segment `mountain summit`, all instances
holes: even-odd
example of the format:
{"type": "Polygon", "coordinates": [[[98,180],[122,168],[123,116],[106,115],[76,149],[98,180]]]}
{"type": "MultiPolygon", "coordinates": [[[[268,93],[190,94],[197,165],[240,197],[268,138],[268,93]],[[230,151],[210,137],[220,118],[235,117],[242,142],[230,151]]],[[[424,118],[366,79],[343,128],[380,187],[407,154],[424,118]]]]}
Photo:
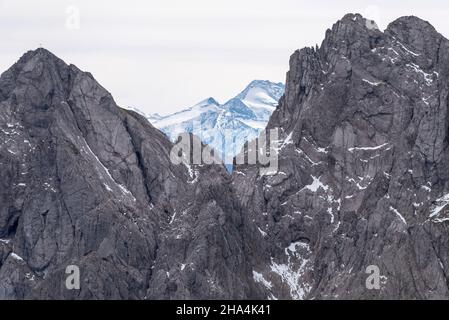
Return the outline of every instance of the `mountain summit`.
{"type": "Polygon", "coordinates": [[[90,74],[68,65],[45,49],[39,49],[27,53],[0,77],[0,213],[0,299],[138,299],[245,298],[259,294],[251,288],[251,274],[246,268],[241,226],[242,214],[230,190],[230,179],[222,165],[192,166],[187,161],[175,164],[169,159],[173,144],[141,115],[118,107],[111,96],[90,74]],[[81,274],[79,291],[66,288],[67,266],[77,267],[81,274]]]}
{"type": "Polygon", "coordinates": [[[241,165],[236,167],[233,177],[238,195],[260,232],[261,245],[255,259],[255,280],[268,291],[267,297],[321,299],[421,299],[448,298],[449,252],[448,248],[449,174],[449,42],[428,23],[416,17],[404,17],[392,22],[383,33],[373,23],[359,15],[349,14],[327,31],[321,47],[300,49],[291,56],[284,97],[269,120],[268,128],[280,128],[282,147],[278,149],[279,171],[277,175],[259,178],[257,165],[241,165]]]}

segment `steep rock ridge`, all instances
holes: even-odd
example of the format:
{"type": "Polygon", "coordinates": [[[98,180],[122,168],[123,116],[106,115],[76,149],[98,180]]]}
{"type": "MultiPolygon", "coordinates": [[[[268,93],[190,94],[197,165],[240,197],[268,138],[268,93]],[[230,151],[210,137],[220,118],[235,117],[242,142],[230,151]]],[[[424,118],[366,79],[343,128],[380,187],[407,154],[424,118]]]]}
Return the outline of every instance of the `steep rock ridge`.
{"type": "Polygon", "coordinates": [[[0,224],[0,299],[42,298],[126,299],[195,298],[245,298],[251,294],[251,271],[245,259],[241,209],[237,204],[225,202],[233,197],[229,190],[230,181],[223,166],[191,166],[186,163],[175,165],[169,159],[172,143],[143,117],[134,112],[118,108],[109,93],[98,84],[91,75],[65,63],[43,48],[28,52],[0,78],[0,224]],[[79,266],[81,274],[81,290],[68,291],[65,286],[67,265],[79,266]]]}
{"type": "Polygon", "coordinates": [[[251,257],[254,279],[266,292],[266,298],[418,298],[449,298],[448,285],[449,260],[447,216],[448,194],[448,126],[449,42],[428,23],[415,17],[403,17],[390,24],[384,32],[379,31],[374,23],[358,15],[349,14],[334,25],[319,48],[303,48],[291,56],[285,94],[269,122],[268,129],[280,127],[279,171],[276,175],[260,177],[258,165],[239,165],[233,174],[233,187],[255,224],[260,243],[251,257]],[[369,265],[378,266],[382,277],[381,290],[368,290],[365,285],[369,265]]]}

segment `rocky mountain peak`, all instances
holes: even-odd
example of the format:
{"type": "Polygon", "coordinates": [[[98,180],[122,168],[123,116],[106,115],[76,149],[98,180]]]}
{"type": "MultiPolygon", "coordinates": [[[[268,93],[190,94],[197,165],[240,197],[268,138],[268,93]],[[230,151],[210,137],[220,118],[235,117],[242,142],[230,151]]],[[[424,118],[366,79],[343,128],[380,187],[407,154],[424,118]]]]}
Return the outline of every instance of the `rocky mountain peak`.
{"type": "MultiPolygon", "coordinates": [[[[267,129],[277,128],[280,134],[275,152],[278,166],[268,174],[260,175],[263,163],[238,164],[230,177],[221,165],[198,164],[190,152],[197,146],[210,152],[195,136],[188,134],[188,148],[180,150],[136,112],[120,109],[109,94],[90,75],[64,63],[42,48],[28,53],[0,77],[0,298],[141,299],[440,299],[449,297],[449,223],[449,42],[424,21],[414,17],[399,18],[383,33],[360,15],[349,14],[327,31],[321,48],[302,48],[291,56],[285,92],[278,105],[259,103],[271,101],[263,91],[251,84],[242,99],[229,100],[239,113],[274,110],[267,129]],[[81,268],[82,286],[78,293],[64,288],[65,269],[69,264],[81,268]],[[367,271],[375,267],[380,272],[379,286],[373,290],[366,285],[367,271]]],[[[250,117],[226,117],[228,111],[212,106],[208,116],[192,114],[212,129],[234,129],[255,124],[250,117]]],[[[169,119],[174,127],[192,115],[190,108],[169,119]]],[[[240,130],[240,136],[248,138],[248,130],[240,130]]]]}
{"type": "MultiPolygon", "coordinates": [[[[363,56],[371,52],[373,48],[383,45],[386,41],[383,33],[378,29],[376,24],[372,20],[366,19],[359,14],[347,14],[340,20],[334,24],[332,28],[327,30],[323,41],[320,47],[314,48],[304,48],[295,52],[290,58],[290,68],[288,72],[284,98],[286,102],[284,112],[293,113],[293,105],[312,92],[314,86],[323,84],[330,74],[345,80],[352,72],[351,61],[359,59],[363,56]]],[[[276,111],[270,122],[278,124],[276,111]]]]}
{"type": "Polygon", "coordinates": [[[267,246],[263,251],[269,251],[265,258],[255,259],[260,265],[255,269],[260,284],[274,294],[275,285],[292,297],[325,298],[423,298],[448,297],[447,276],[449,250],[442,249],[446,241],[449,200],[447,178],[448,150],[448,75],[449,42],[424,21],[414,17],[405,17],[393,22],[385,32],[369,27],[360,15],[347,15],[329,30],[320,48],[305,48],[297,51],[291,56],[285,94],[269,122],[268,128],[278,128],[281,135],[278,151],[279,163],[278,174],[258,177],[260,165],[237,165],[233,178],[242,202],[246,203],[267,246]],[[365,269],[373,265],[378,266],[386,280],[379,291],[368,291],[364,285],[365,269]],[[285,283],[293,277],[301,278],[286,289],[285,283]]]}
{"type": "MultiPolygon", "coordinates": [[[[386,31],[390,32],[397,35],[403,34],[407,34],[410,36],[416,36],[420,35],[423,36],[430,35],[434,35],[438,33],[434,27],[427,21],[415,16],[403,16],[390,23],[387,28],[386,31]]],[[[405,36],[404,39],[408,39],[405,36]]]]}
{"type": "Polygon", "coordinates": [[[52,92],[61,95],[67,91],[68,80],[70,71],[69,66],[45,49],[40,48],[33,51],[29,51],[22,56],[13,66],[3,73],[0,82],[0,91],[4,96],[8,95],[16,84],[21,83],[29,83],[35,81],[40,91],[40,96],[35,103],[42,103],[44,97],[48,95],[52,92]]]}
{"type": "Polygon", "coordinates": [[[400,42],[408,44],[410,47],[418,53],[422,53],[425,57],[425,59],[430,59],[434,61],[438,60],[438,50],[443,38],[443,36],[437,32],[433,26],[428,22],[417,17],[413,16],[405,16],[407,17],[402,17],[389,24],[387,29],[385,31],[386,34],[400,42]]]}
{"type": "MultiPolygon", "coordinates": [[[[7,72],[10,70],[14,71],[18,75],[27,76],[37,78],[35,77],[43,76],[45,71],[46,72],[53,75],[57,75],[58,72],[61,72],[63,76],[71,67],[62,60],[46,49],[44,48],[38,48],[38,49],[29,51],[24,54],[7,72]]],[[[60,75],[53,79],[55,83],[59,82],[63,82],[65,79],[60,75]]],[[[74,72],[77,68],[72,67],[74,72]]]]}
{"type": "MultiPolygon", "coordinates": [[[[133,299],[173,297],[183,298],[202,297],[243,298],[250,294],[249,275],[241,264],[245,259],[241,234],[237,229],[242,219],[239,207],[224,201],[234,197],[230,192],[228,175],[222,165],[195,165],[188,161],[191,149],[182,150],[182,155],[172,153],[173,144],[138,113],[118,107],[111,96],[91,75],[65,63],[45,49],[38,49],[27,53],[0,77],[0,219],[0,299],[47,298],[116,298],[133,299]],[[81,292],[68,291],[61,280],[68,265],[78,265],[83,276],[81,292]],[[220,268],[208,271],[207,263],[215,260],[220,268]],[[207,287],[211,277],[215,287],[207,287]],[[220,259],[227,255],[226,263],[220,259]],[[216,257],[209,253],[216,250],[216,257]]],[[[190,146],[199,146],[201,152],[206,147],[189,135],[190,146]]]]}
{"type": "MultiPolygon", "coordinates": [[[[111,95],[98,83],[90,73],[82,71],[73,65],[69,65],[46,49],[42,48],[26,52],[13,66],[3,73],[0,79],[0,92],[5,97],[12,94],[14,90],[17,94],[15,96],[18,103],[25,107],[27,106],[41,108],[48,108],[63,102],[69,103],[73,96],[85,92],[90,91],[95,92],[95,95],[104,101],[109,100],[113,100],[111,95]]],[[[85,108],[89,108],[88,104],[85,108]]]]}
{"type": "Polygon", "coordinates": [[[19,60],[19,62],[26,62],[34,58],[45,60],[52,60],[56,61],[63,62],[63,61],[46,48],[40,47],[38,49],[32,50],[27,51],[19,60]]]}
{"type": "Polygon", "coordinates": [[[357,13],[353,14],[354,13],[350,13],[343,16],[344,17],[335,24],[341,25],[345,25],[354,27],[355,26],[359,26],[363,28],[365,28],[369,30],[375,29],[379,29],[377,26],[376,22],[370,19],[364,18],[361,14],[357,13]]]}
{"type": "Polygon", "coordinates": [[[328,61],[332,61],[336,55],[343,55],[350,59],[354,57],[360,56],[361,52],[369,50],[381,40],[383,34],[379,29],[374,21],[365,18],[358,14],[349,14],[346,15],[329,29],[326,32],[325,38],[320,48],[320,53],[322,57],[326,57],[328,61]]]}

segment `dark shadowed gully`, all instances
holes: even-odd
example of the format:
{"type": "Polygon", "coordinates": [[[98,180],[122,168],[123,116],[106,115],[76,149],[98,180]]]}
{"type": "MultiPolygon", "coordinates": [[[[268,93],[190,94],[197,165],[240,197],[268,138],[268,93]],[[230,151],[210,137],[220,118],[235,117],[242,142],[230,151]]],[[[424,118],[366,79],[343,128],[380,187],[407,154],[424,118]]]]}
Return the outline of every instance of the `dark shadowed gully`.
{"type": "Polygon", "coordinates": [[[237,165],[231,177],[221,165],[174,165],[170,160],[171,142],[137,113],[119,108],[109,93],[97,83],[91,75],[65,63],[43,48],[29,52],[0,77],[0,299],[327,299],[448,298],[449,248],[449,113],[449,43],[430,24],[415,17],[403,17],[390,24],[383,33],[373,23],[358,15],[348,15],[328,30],[321,47],[301,49],[292,55],[284,94],[267,127],[280,129],[281,141],[278,149],[279,171],[273,176],[259,176],[259,165],[237,165]],[[81,278],[80,290],[66,290],[67,265],[79,266],[81,278]],[[366,285],[368,266],[377,266],[381,275],[380,289],[369,290],[366,285]]]}

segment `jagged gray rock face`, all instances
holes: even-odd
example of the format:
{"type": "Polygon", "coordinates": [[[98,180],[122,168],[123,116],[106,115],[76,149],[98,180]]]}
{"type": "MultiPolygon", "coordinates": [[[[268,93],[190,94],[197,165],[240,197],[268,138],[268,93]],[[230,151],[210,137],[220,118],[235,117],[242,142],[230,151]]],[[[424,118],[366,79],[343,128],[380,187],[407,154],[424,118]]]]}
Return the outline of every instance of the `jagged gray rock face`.
{"type": "Polygon", "coordinates": [[[65,63],[43,48],[27,53],[0,77],[0,299],[38,298],[43,299],[83,299],[244,298],[251,295],[251,271],[244,252],[242,210],[231,191],[230,180],[223,166],[191,166],[184,164],[175,165],[169,159],[172,143],[139,114],[118,108],[109,93],[97,83],[91,75],[65,63]],[[67,265],[77,265],[81,273],[81,290],[67,290],[65,283],[67,265]]]}
{"type": "Polygon", "coordinates": [[[255,279],[266,292],[266,297],[317,299],[335,298],[366,299],[421,299],[448,298],[449,251],[448,247],[449,175],[448,128],[449,42],[428,23],[415,17],[403,17],[390,24],[384,32],[379,31],[374,23],[358,15],[349,14],[334,25],[319,48],[307,48],[297,51],[291,56],[285,94],[270,120],[268,128],[280,128],[282,138],[278,152],[280,165],[278,175],[259,177],[259,166],[239,165],[234,173],[233,186],[259,232],[259,245],[256,253],[251,256],[255,279]],[[366,268],[371,265],[377,266],[382,276],[380,290],[368,290],[366,286],[366,268]]]}
{"type": "Polygon", "coordinates": [[[373,22],[358,15],[348,15],[328,30],[321,47],[298,50],[291,57],[285,92],[267,128],[279,128],[282,137],[278,148],[279,168],[277,174],[260,176],[261,165],[237,165],[232,176],[228,176],[223,166],[175,164],[169,159],[173,144],[140,115],[117,107],[110,94],[97,83],[91,75],[66,64],[44,49],[29,52],[0,77],[0,270],[0,298],[5,299],[176,299],[371,299],[411,298],[416,299],[448,298],[449,242],[449,162],[448,143],[449,43],[430,24],[414,17],[399,18],[382,33],[373,22]],[[67,265],[78,265],[81,272],[81,289],[70,291],[65,286],[67,265]],[[380,290],[366,288],[367,266],[378,266],[381,276],[380,290]]]}

